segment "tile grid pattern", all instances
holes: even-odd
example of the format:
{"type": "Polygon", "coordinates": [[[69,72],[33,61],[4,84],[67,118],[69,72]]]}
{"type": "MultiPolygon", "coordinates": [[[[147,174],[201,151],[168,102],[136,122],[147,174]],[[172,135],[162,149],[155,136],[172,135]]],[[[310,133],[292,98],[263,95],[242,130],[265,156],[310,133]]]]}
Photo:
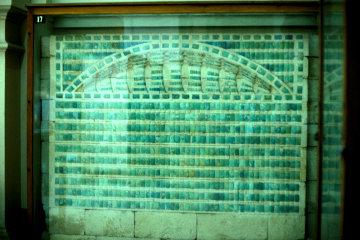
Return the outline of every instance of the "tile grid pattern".
{"type": "MultiPolygon", "coordinates": [[[[50,205],[95,208],[107,208],[209,212],[303,213],[304,197],[306,130],[307,108],[306,73],[307,35],[224,35],[220,34],[204,35],[156,35],[70,35],[53,37],[51,67],[57,69],[51,72],[51,95],[54,99],[51,104],[50,145],[50,205]],[[199,51],[190,56],[194,87],[185,91],[180,88],[166,88],[162,78],[162,64],[156,65],[156,56],[152,55],[152,86],[159,86],[148,90],[144,86],[146,57],[134,58],[135,80],[143,87],[132,87],[133,93],[126,88],[126,70],[117,72],[115,88],[107,79],[113,72],[105,73],[119,55],[118,70],[130,65],[126,53],[144,55],[141,47],[150,46],[147,41],[161,44],[159,51],[177,50],[182,53],[190,48],[207,46],[206,55],[218,51],[219,57],[208,58],[207,62],[214,60],[214,66],[207,68],[207,87],[204,92],[195,81],[201,81],[199,51]],[[236,60],[245,71],[243,76],[248,85],[240,90],[236,88],[234,67],[236,60]],[[219,58],[227,58],[226,90],[220,90],[219,58]],[[254,75],[259,76],[265,90],[256,92],[254,88],[254,75]],[[274,92],[265,93],[272,80],[276,83],[274,92]]],[[[172,85],[181,85],[181,59],[170,58],[171,64],[180,66],[171,68],[172,85]]],[[[165,62],[165,54],[160,54],[159,62],[165,62]]]]}
{"type": "Polygon", "coordinates": [[[323,157],[324,161],[323,166],[323,213],[326,215],[340,214],[341,202],[341,173],[342,169],[340,156],[343,149],[342,142],[343,89],[343,42],[341,35],[327,34],[325,37],[325,50],[324,63],[325,69],[324,108],[324,148],[323,157]]]}

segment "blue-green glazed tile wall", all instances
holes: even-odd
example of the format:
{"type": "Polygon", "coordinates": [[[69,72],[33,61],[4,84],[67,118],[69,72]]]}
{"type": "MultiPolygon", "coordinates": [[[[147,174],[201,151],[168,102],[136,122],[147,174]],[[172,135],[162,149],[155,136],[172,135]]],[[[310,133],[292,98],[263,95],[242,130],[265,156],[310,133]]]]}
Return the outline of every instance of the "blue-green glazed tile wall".
{"type": "Polygon", "coordinates": [[[67,35],[54,37],[52,41],[55,54],[51,63],[55,65],[51,85],[55,102],[53,109],[55,117],[50,139],[50,192],[50,206],[193,212],[241,212],[254,213],[303,214],[304,198],[301,187],[305,180],[307,97],[306,85],[307,69],[307,35],[297,34],[215,34],[206,34],[67,35]],[[146,68],[147,64],[151,67],[150,76],[146,68]],[[189,73],[184,80],[184,68],[189,73]],[[189,64],[187,69],[182,66],[189,64]]]}

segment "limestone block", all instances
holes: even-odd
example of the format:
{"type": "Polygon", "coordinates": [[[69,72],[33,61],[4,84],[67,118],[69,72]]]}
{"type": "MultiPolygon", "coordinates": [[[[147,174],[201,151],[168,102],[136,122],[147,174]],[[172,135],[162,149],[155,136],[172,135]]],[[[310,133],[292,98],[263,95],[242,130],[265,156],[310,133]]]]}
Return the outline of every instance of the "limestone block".
{"type": "Polygon", "coordinates": [[[45,80],[40,80],[40,92],[41,90],[40,96],[41,94],[41,99],[49,99],[50,97],[50,83],[49,79],[43,79],[45,80]]]}
{"type": "Polygon", "coordinates": [[[50,57],[50,38],[49,36],[45,36],[41,38],[41,57],[50,57]]]}
{"type": "MultiPolygon", "coordinates": [[[[42,103],[42,107],[41,111],[42,115],[42,121],[49,121],[50,107],[50,101],[48,100],[44,100],[40,103],[42,103]]],[[[45,131],[47,130],[45,129],[41,129],[45,131]]]]}
{"type": "Polygon", "coordinates": [[[49,143],[47,142],[41,142],[41,173],[49,173],[49,143]]]}
{"type": "Polygon", "coordinates": [[[41,62],[40,77],[42,80],[46,80],[50,79],[50,58],[41,58],[41,62]]]}
{"type": "MultiPolygon", "coordinates": [[[[47,121],[41,121],[41,139],[43,142],[47,142],[49,139],[49,122],[47,121]]],[[[48,160],[48,156],[46,159],[48,160]]]]}
{"type": "Polygon", "coordinates": [[[305,182],[306,180],[307,164],[306,160],[307,158],[307,148],[302,148],[301,151],[301,155],[303,156],[303,160],[301,161],[300,172],[300,180],[301,182],[305,182]]]}
{"type": "Polygon", "coordinates": [[[88,235],[100,236],[121,237],[130,237],[134,236],[134,213],[130,211],[125,211],[103,210],[85,210],[85,234],[88,235]]]}
{"type": "Polygon", "coordinates": [[[310,48],[313,48],[315,45],[318,46],[316,39],[313,38],[313,35],[304,35],[304,41],[305,39],[304,43],[303,52],[304,56],[312,56],[312,52],[310,55],[310,48]]]}
{"type": "Polygon", "coordinates": [[[84,235],[84,229],[85,209],[70,208],[58,207],[53,207],[55,208],[50,208],[49,213],[50,217],[49,220],[49,232],[52,234],[59,234],[80,235],[84,235]]]}
{"type": "MultiPolygon", "coordinates": [[[[54,134],[55,127],[55,123],[54,121],[50,121],[49,123],[48,121],[48,138],[45,140],[42,141],[50,142],[48,143],[53,142],[55,141],[55,132],[54,134]]],[[[51,156],[49,152],[49,158],[50,160],[53,156],[52,154],[51,156]]],[[[56,114],[51,114],[54,115],[56,114]]]]}
{"type": "Polygon", "coordinates": [[[212,239],[216,240],[221,239],[225,240],[227,239],[248,240],[252,239],[256,240],[267,239],[268,223],[267,217],[263,216],[256,216],[233,214],[198,214],[198,224],[197,239],[202,240],[208,240],[212,239]]]}
{"type": "Polygon", "coordinates": [[[51,97],[55,96],[56,90],[56,55],[55,57],[56,51],[56,47],[53,46],[56,46],[56,38],[55,36],[51,36],[50,39],[50,47],[51,45],[50,52],[50,84],[51,82],[49,89],[50,87],[50,95],[51,97]]]}
{"type": "MultiPolygon", "coordinates": [[[[307,79],[308,78],[310,73],[309,64],[309,59],[310,58],[306,57],[302,60],[302,62],[304,66],[303,73],[302,75],[304,79],[307,79]]],[[[303,87],[308,83],[305,81],[304,80],[302,84],[303,86],[303,87]]],[[[306,54],[304,51],[304,55],[306,54]]]]}
{"type": "Polygon", "coordinates": [[[72,235],[56,234],[51,234],[50,236],[50,240],[96,240],[96,237],[92,236],[76,235],[72,235]]]}
{"type": "Polygon", "coordinates": [[[301,146],[302,148],[306,148],[308,145],[308,125],[304,124],[301,127],[301,146]]]}
{"type": "Polygon", "coordinates": [[[42,121],[54,121],[55,119],[55,101],[53,100],[42,100],[42,121]]]}
{"type": "Polygon", "coordinates": [[[312,180],[316,181],[317,177],[317,147],[308,147],[307,150],[307,180],[312,180]]]}
{"type": "Polygon", "coordinates": [[[191,214],[156,212],[135,212],[135,237],[140,238],[149,238],[182,239],[196,239],[196,214],[191,214]]]}
{"type": "Polygon", "coordinates": [[[306,184],[303,182],[302,181],[299,185],[300,189],[299,193],[300,197],[299,202],[299,214],[304,215],[305,215],[306,203],[306,184]]]}
{"type": "MultiPolygon", "coordinates": [[[[302,121],[301,121],[303,125],[307,125],[305,124],[308,123],[309,119],[308,121],[308,107],[309,109],[308,103],[307,101],[303,101],[302,104],[302,121]]],[[[303,131],[302,133],[304,133],[303,131]]],[[[305,94],[304,95],[305,97],[305,94]]]]}
{"type": "Polygon", "coordinates": [[[96,237],[96,240],[162,240],[159,238],[130,238],[114,237],[107,237],[100,236],[96,237]]]}
{"type": "Polygon", "coordinates": [[[275,216],[269,218],[269,225],[268,240],[294,240],[305,239],[305,216],[275,216]]]}

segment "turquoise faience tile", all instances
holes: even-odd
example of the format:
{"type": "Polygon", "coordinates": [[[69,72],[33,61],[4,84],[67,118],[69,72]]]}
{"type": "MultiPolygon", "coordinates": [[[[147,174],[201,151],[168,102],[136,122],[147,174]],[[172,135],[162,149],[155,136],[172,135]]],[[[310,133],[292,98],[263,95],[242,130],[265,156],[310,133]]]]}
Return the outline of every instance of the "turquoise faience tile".
{"type": "MultiPolygon", "coordinates": [[[[68,176],[80,176],[76,178],[55,178],[55,184],[80,185],[94,185],[94,192],[84,191],[56,192],[70,196],[88,196],[95,193],[96,186],[108,186],[109,190],[96,190],[101,199],[111,196],[117,199],[128,196],[132,201],[93,201],[85,200],[60,203],[79,206],[115,207],[125,209],[148,209],[172,211],[182,210],[191,211],[219,211],[274,212],[274,207],[264,204],[253,206],[241,204],[245,199],[244,194],[237,194],[237,189],[251,190],[256,189],[262,193],[247,195],[249,201],[264,202],[269,194],[263,192],[281,189],[295,192],[299,191],[299,184],[265,183],[256,183],[263,180],[299,181],[300,154],[296,146],[300,145],[301,127],[290,125],[294,122],[301,122],[301,115],[291,111],[301,111],[301,104],[283,103],[281,95],[270,95],[254,94],[250,91],[246,94],[238,95],[236,87],[231,95],[218,92],[198,93],[137,93],[146,90],[140,86],[133,89],[136,93],[89,93],[70,95],[56,94],[59,98],[64,96],[66,101],[56,103],[56,119],[62,121],[55,123],[55,140],[70,143],[66,145],[55,143],[56,163],[82,163],[88,166],[80,168],[59,166],[53,170],[58,173],[62,172],[68,176]],[[175,204],[171,202],[153,203],[140,201],[144,198],[155,199],[180,199],[185,202],[175,204]],[[189,201],[198,199],[220,201],[225,201],[225,204],[199,204],[189,201]],[[268,156],[278,158],[295,158],[298,160],[258,160],[259,156],[268,156]],[[128,192],[111,190],[111,186],[131,187],[128,192]],[[85,174],[92,174],[104,178],[97,181],[81,176],[85,174]],[[291,168],[298,172],[277,172],[277,168],[291,168]],[[134,187],[151,188],[155,191],[132,191],[134,187]],[[236,192],[206,192],[206,189],[221,190],[230,189],[236,192]],[[106,176],[123,177],[131,176],[134,178],[122,180],[112,179],[106,176]],[[236,167],[249,168],[253,170],[227,170],[236,167]],[[141,180],[140,176],[163,179],[141,180]],[[92,167],[88,164],[104,164],[109,166],[92,167]],[[275,147],[280,144],[286,148],[281,151],[275,147]],[[184,188],[197,191],[185,193],[184,188]],[[75,96],[76,102],[71,99],[66,96],[75,96]],[[264,133],[270,135],[265,137],[257,136],[264,133]],[[281,127],[274,127],[283,123],[288,125],[281,127]],[[257,171],[265,167],[270,171],[257,171]],[[157,191],[160,187],[170,191],[157,191]],[[230,205],[228,201],[241,201],[230,205]],[[77,122],[84,119],[90,123],[77,122]],[[180,167],[191,167],[196,169],[184,169],[180,167]],[[236,159],[244,156],[248,160],[236,159]],[[281,136],[285,134],[291,134],[296,136],[281,136]],[[206,144],[216,144],[214,148],[206,144]],[[280,101],[276,104],[269,101],[280,101]],[[242,183],[243,179],[250,183],[242,183]]],[[[236,55],[219,49],[242,49],[243,56],[255,59],[275,59],[289,61],[295,57],[294,53],[286,50],[295,47],[290,35],[283,35],[273,43],[271,35],[245,35],[243,43],[229,40],[240,40],[240,35],[205,35],[191,35],[192,41],[213,39],[212,45],[220,48],[211,48],[214,53],[253,68],[287,94],[280,81],[290,84],[303,79],[290,75],[279,76],[279,80],[264,70],[276,71],[284,73],[295,70],[292,63],[256,65],[236,55]],[[274,49],[284,49],[284,53],[274,53],[269,50],[274,49]],[[250,52],[244,48],[258,49],[256,53],[250,52]],[[268,49],[262,53],[260,49],[268,49]]],[[[102,42],[95,43],[91,42],[86,46],[73,41],[65,46],[68,52],[62,57],[66,60],[100,60],[112,54],[99,53],[81,54],[70,51],[84,47],[90,49],[103,49],[132,47],[130,41],[147,40],[158,40],[160,35],[132,35],[120,36],[129,42],[108,45],[107,40],[119,40],[120,35],[111,36],[107,35],[99,36],[102,42]]],[[[57,82],[63,81],[70,85],[76,76],[66,72],[84,70],[81,64],[63,65],[66,74],[62,75],[58,73],[57,82]]],[[[156,91],[163,89],[161,70],[153,70],[152,75],[156,91]]],[[[154,44],[134,47],[132,51],[125,51],[125,55],[158,48],[160,44],[154,44]]],[[[184,48],[209,51],[211,47],[193,43],[185,43],[184,48]]],[[[213,84],[217,81],[218,69],[209,70],[208,84],[213,84]]],[[[169,40],[183,39],[182,35],[161,35],[164,45],[169,40]]],[[[299,207],[279,208],[275,211],[282,212],[299,212],[299,207]]],[[[115,60],[121,58],[121,53],[115,57],[96,65],[101,68],[115,60]]],[[[171,73],[177,81],[181,79],[180,70],[172,68],[171,73]]],[[[287,195],[280,203],[287,201],[296,202],[297,195],[287,195]]],[[[135,81],[143,81],[141,70],[135,74],[135,81]]],[[[302,98],[293,99],[290,94],[285,96],[284,100],[298,101],[302,98]]],[[[98,70],[90,67],[86,73],[90,76],[98,70]]],[[[199,70],[191,69],[190,75],[199,74],[199,70]]],[[[172,43],[171,48],[179,48],[179,43],[172,43]]],[[[80,86],[82,81],[75,81],[73,86],[80,86]]],[[[200,81],[200,77],[192,77],[193,81],[200,81]]],[[[62,56],[60,50],[57,59],[62,56]]],[[[84,81],[87,75],[81,75],[84,81]]],[[[200,82],[196,87],[200,90],[200,82]]]]}

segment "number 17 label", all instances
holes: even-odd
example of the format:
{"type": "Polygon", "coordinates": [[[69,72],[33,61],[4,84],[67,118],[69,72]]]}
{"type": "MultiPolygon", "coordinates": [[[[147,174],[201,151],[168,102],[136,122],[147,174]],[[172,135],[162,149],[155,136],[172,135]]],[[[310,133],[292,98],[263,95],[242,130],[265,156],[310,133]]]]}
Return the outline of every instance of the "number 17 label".
{"type": "Polygon", "coordinates": [[[34,20],[35,23],[45,23],[45,16],[40,15],[38,16],[34,16],[35,19],[34,20]]]}

